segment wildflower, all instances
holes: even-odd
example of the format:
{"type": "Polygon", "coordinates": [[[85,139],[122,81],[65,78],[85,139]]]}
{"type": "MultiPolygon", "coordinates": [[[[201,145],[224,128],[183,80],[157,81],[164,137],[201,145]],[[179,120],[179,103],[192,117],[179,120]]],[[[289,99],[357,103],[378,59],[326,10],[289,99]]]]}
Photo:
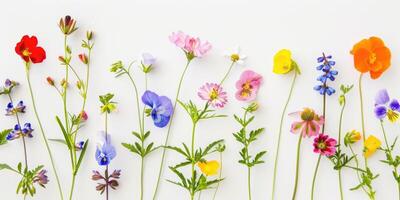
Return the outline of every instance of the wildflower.
{"type": "Polygon", "coordinates": [[[42,169],[44,170],[39,171],[35,176],[33,179],[33,183],[36,183],[37,182],[40,186],[45,187],[45,183],[46,185],[49,181],[47,175],[46,176],[47,170],[42,169]]]}
{"type": "Polygon", "coordinates": [[[38,41],[36,37],[34,36],[28,37],[30,36],[26,35],[22,37],[21,41],[16,44],[15,50],[16,52],[25,62],[40,63],[46,58],[46,53],[42,47],[36,46],[38,45],[38,41]]]}
{"type": "Polygon", "coordinates": [[[323,125],[324,121],[324,117],[317,114],[311,109],[309,108],[304,108],[303,111],[300,111],[289,114],[289,115],[294,116],[300,119],[301,121],[294,122],[291,127],[291,132],[294,133],[299,133],[304,137],[308,136],[309,137],[319,134],[320,126],[323,125]]]}
{"type": "Polygon", "coordinates": [[[100,107],[101,113],[106,113],[104,112],[110,113],[116,109],[116,103],[110,100],[115,96],[113,94],[107,93],[109,94],[99,96],[100,101],[103,105],[100,107]]]}
{"type": "Polygon", "coordinates": [[[33,137],[32,133],[34,130],[32,128],[30,123],[25,123],[23,128],[21,129],[20,125],[19,124],[15,125],[13,130],[7,135],[6,139],[10,141],[21,137],[27,137],[31,138],[33,137]]]}
{"type": "Polygon", "coordinates": [[[19,101],[19,102],[15,108],[12,102],[10,102],[7,104],[6,113],[7,116],[15,115],[17,113],[25,113],[25,109],[26,107],[23,102],[24,101],[19,101]]]}
{"type": "Polygon", "coordinates": [[[88,64],[89,62],[89,60],[86,54],[82,53],[84,54],[79,54],[78,56],[80,60],[83,64],[88,64]]]}
{"type": "Polygon", "coordinates": [[[144,73],[148,73],[152,70],[152,66],[155,64],[156,60],[156,58],[152,55],[149,53],[143,53],[142,56],[141,67],[142,65],[142,70],[144,73]]]}
{"type": "Polygon", "coordinates": [[[235,96],[237,100],[242,101],[251,101],[255,99],[257,95],[257,93],[262,82],[262,76],[255,72],[250,70],[246,70],[241,74],[240,78],[236,83],[237,92],[236,92],[235,96]]]}
{"type": "Polygon", "coordinates": [[[221,108],[225,107],[224,106],[227,102],[227,95],[226,93],[220,85],[215,83],[207,83],[201,87],[200,88],[198,92],[198,96],[203,100],[205,100],[214,107],[221,108]]]}
{"type": "Polygon", "coordinates": [[[355,130],[353,130],[347,133],[346,134],[344,138],[344,144],[347,146],[356,142],[360,140],[361,140],[361,133],[355,130]]]}
{"type": "Polygon", "coordinates": [[[364,156],[367,158],[371,156],[380,146],[381,145],[381,141],[379,139],[372,135],[371,135],[365,140],[364,145],[364,156]]]}
{"type": "Polygon", "coordinates": [[[81,111],[79,115],[79,118],[84,121],[87,121],[88,120],[88,116],[86,112],[85,111],[81,111]]]}
{"type": "Polygon", "coordinates": [[[207,176],[212,176],[217,174],[220,166],[219,162],[215,160],[211,160],[213,161],[198,162],[197,164],[201,171],[201,172],[207,176]]]}
{"type": "Polygon", "coordinates": [[[114,157],[116,156],[116,152],[115,148],[111,143],[111,136],[108,134],[104,132],[101,133],[101,138],[97,146],[95,154],[96,162],[97,160],[98,164],[103,166],[105,165],[109,165],[109,164],[114,157]]]}
{"type": "Polygon", "coordinates": [[[116,190],[119,185],[117,179],[119,179],[121,174],[121,170],[114,170],[112,174],[108,175],[108,177],[104,177],[104,176],[100,174],[100,172],[93,170],[92,180],[96,181],[101,180],[105,181],[103,182],[105,183],[98,183],[97,187],[96,185],[96,189],[98,192],[99,190],[101,194],[105,192],[106,187],[110,186],[112,189],[116,190]]]}
{"type": "Polygon", "coordinates": [[[168,97],[164,96],[159,96],[155,93],[151,91],[147,90],[142,96],[142,102],[146,105],[150,107],[150,109],[147,109],[146,112],[148,115],[152,117],[155,126],[159,127],[161,128],[166,126],[169,122],[171,116],[173,112],[173,106],[171,101],[168,97]]]}
{"type": "Polygon", "coordinates": [[[251,113],[252,113],[258,110],[259,106],[260,105],[256,102],[251,102],[253,103],[249,104],[249,106],[245,108],[245,110],[251,113]]]}
{"type": "Polygon", "coordinates": [[[322,133],[315,137],[313,145],[314,147],[314,152],[328,157],[334,155],[336,152],[336,147],[337,141],[333,138],[331,138],[327,135],[325,135],[322,133]]]}
{"type": "Polygon", "coordinates": [[[20,84],[19,83],[15,81],[9,80],[11,79],[6,79],[5,82],[4,86],[0,87],[0,95],[4,94],[8,94],[7,95],[11,93],[12,89],[16,86],[20,84]]]}
{"type": "Polygon", "coordinates": [[[314,90],[318,91],[321,95],[325,95],[326,94],[331,95],[335,93],[335,89],[331,87],[328,86],[327,83],[328,80],[333,81],[335,80],[335,76],[339,73],[335,70],[332,70],[332,68],[335,64],[335,61],[331,61],[332,57],[331,55],[326,56],[323,52],[323,56],[318,58],[317,60],[320,64],[317,68],[317,70],[322,71],[324,74],[318,77],[317,80],[321,82],[321,84],[314,87],[314,90]]]}
{"type": "Polygon", "coordinates": [[[400,106],[400,105],[397,99],[394,99],[390,100],[388,93],[386,89],[385,89],[378,91],[378,92],[375,98],[375,107],[374,112],[376,117],[381,120],[387,116],[389,120],[389,121],[394,122],[399,118],[400,106]]]}
{"type": "Polygon", "coordinates": [[[277,74],[286,74],[290,72],[294,69],[297,71],[298,74],[299,70],[297,64],[291,57],[291,51],[286,49],[282,49],[275,54],[273,61],[273,72],[277,74]]]}
{"type": "Polygon", "coordinates": [[[226,53],[225,56],[225,57],[229,58],[232,62],[242,65],[243,65],[245,60],[248,57],[245,55],[241,54],[241,50],[240,47],[236,47],[238,48],[234,51],[230,53],[226,53]]]}
{"type": "Polygon", "coordinates": [[[203,42],[198,38],[193,37],[186,34],[181,31],[176,32],[178,33],[173,32],[171,36],[169,36],[169,40],[176,45],[176,46],[181,48],[186,54],[188,59],[190,60],[194,58],[195,57],[202,57],[212,48],[211,44],[207,41],[203,42]]]}
{"type": "Polygon", "coordinates": [[[46,79],[47,83],[51,86],[55,86],[55,82],[53,78],[51,77],[47,77],[46,79]]]}
{"type": "Polygon", "coordinates": [[[388,69],[391,63],[391,54],[390,49],[386,47],[384,43],[380,38],[376,37],[370,37],[370,38],[362,40],[353,46],[351,53],[354,57],[354,63],[355,67],[359,72],[364,73],[369,72],[372,79],[376,79],[380,77],[382,73],[388,69]]]}
{"type": "Polygon", "coordinates": [[[93,34],[94,36],[93,31],[89,30],[86,32],[86,36],[87,40],[92,40],[93,38],[93,34]]]}
{"type": "Polygon", "coordinates": [[[65,35],[69,35],[71,34],[78,29],[76,26],[76,20],[71,17],[72,16],[67,15],[63,18],[61,18],[59,24],[58,24],[60,29],[65,35]]]}
{"type": "Polygon", "coordinates": [[[76,143],[75,146],[75,151],[79,151],[83,149],[85,142],[84,141],[80,141],[76,143]]]}

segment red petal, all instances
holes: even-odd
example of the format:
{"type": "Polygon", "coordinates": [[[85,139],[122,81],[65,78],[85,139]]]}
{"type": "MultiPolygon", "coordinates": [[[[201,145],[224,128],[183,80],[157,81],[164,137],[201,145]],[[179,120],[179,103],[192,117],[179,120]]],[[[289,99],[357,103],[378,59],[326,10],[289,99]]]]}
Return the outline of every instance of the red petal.
{"type": "Polygon", "coordinates": [[[32,63],[40,63],[46,58],[46,54],[45,50],[41,47],[37,47],[29,50],[31,50],[30,60],[31,58],[32,63]]]}

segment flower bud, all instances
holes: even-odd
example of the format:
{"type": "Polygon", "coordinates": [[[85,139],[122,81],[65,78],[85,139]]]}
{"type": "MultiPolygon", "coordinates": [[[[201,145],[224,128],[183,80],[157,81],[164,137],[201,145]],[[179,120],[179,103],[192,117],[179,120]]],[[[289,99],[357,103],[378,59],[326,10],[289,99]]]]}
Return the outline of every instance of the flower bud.
{"type": "Polygon", "coordinates": [[[79,54],[78,56],[82,63],[84,64],[88,64],[89,61],[87,56],[85,55],[87,54],[79,54]]]}
{"type": "Polygon", "coordinates": [[[347,146],[356,142],[360,140],[361,139],[361,135],[360,132],[359,132],[355,130],[351,130],[353,131],[346,133],[345,137],[344,138],[344,142],[346,146],[347,146]]]}
{"type": "Polygon", "coordinates": [[[77,30],[76,24],[76,20],[71,17],[72,16],[66,15],[65,17],[60,19],[59,26],[59,27],[63,34],[68,35],[69,35],[75,31],[77,30]]]}
{"type": "Polygon", "coordinates": [[[65,79],[61,79],[63,80],[60,82],[61,87],[66,88],[68,87],[68,83],[65,79]]]}
{"type": "Polygon", "coordinates": [[[81,81],[77,81],[76,86],[79,90],[82,88],[82,82],[81,81]]]}
{"type": "Polygon", "coordinates": [[[81,111],[80,115],[79,113],[79,118],[83,120],[83,121],[87,121],[88,120],[88,116],[86,112],[85,111],[81,111]]]}
{"type": "Polygon", "coordinates": [[[93,36],[93,32],[90,30],[89,30],[86,32],[86,36],[87,40],[92,40],[93,36]]]}
{"type": "Polygon", "coordinates": [[[55,84],[54,79],[51,77],[47,77],[46,79],[47,81],[50,86],[54,86],[55,84]]]}
{"type": "Polygon", "coordinates": [[[247,111],[251,113],[257,111],[259,107],[259,104],[256,102],[252,102],[246,109],[247,111]]]}

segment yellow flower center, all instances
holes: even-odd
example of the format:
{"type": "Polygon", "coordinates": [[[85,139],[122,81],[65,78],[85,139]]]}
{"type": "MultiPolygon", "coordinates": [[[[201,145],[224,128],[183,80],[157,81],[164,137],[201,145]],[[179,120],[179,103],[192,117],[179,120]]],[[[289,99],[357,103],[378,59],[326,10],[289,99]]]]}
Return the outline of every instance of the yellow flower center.
{"type": "Polygon", "coordinates": [[[218,91],[214,88],[213,88],[209,96],[211,100],[214,100],[218,98],[218,91]]]}
{"type": "Polygon", "coordinates": [[[318,149],[324,150],[326,148],[326,144],[323,142],[319,142],[317,146],[318,146],[318,149]]]}
{"type": "Polygon", "coordinates": [[[246,83],[242,85],[242,91],[241,96],[246,97],[250,96],[252,87],[250,83],[251,82],[246,82],[246,83]]]}
{"type": "Polygon", "coordinates": [[[308,108],[306,108],[301,114],[301,119],[305,121],[310,121],[314,120],[315,115],[314,111],[308,108]]]}
{"type": "Polygon", "coordinates": [[[375,63],[377,58],[375,53],[371,53],[369,57],[369,64],[374,64],[375,63]]]}
{"type": "Polygon", "coordinates": [[[26,49],[24,51],[23,49],[22,55],[24,56],[28,56],[32,53],[28,51],[30,50],[26,49]]]}
{"type": "Polygon", "coordinates": [[[393,122],[397,121],[398,117],[399,119],[399,114],[391,109],[388,109],[387,115],[389,120],[393,123],[393,122]]]}
{"type": "Polygon", "coordinates": [[[236,62],[240,59],[240,56],[237,54],[232,54],[231,57],[231,61],[236,62]]]}

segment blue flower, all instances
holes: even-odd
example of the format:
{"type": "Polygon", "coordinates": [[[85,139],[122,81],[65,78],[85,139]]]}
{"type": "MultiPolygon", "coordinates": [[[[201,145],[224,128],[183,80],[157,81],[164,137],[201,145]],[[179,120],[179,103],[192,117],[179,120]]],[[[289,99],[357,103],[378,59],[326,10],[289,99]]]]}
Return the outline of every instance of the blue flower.
{"type": "Polygon", "coordinates": [[[333,58],[332,57],[331,55],[326,56],[323,52],[323,56],[317,58],[317,62],[321,64],[315,69],[324,73],[317,78],[317,80],[322,83],[320,84],[315,86],[313,89],[317,91],[322,95],[326,94],[331,95],[335,93],[337,91],[333,88],[328,86],[327,84],[328,80],[333,81],[335,80],[335,76],[338,75],[338,71],[332,69],[332,67],[336,64],[335,61],[329,60],[333,58]]]}
{"type": "Polygon", "coordinates": [[[155,126],[159,127],[161,128],[166,126],[169,122],[170,118],[173,113],[173,106],[171,101],[168,97],[164,96],[159,96],[155,93],[148,90],[143,94],[142,98],[142,102],[146,105],[150,107],[150,108],[147,112],[152,118],[155,126]]]}
{"type": "Polygon", "coordinates": [[[7,105],[6,111],[6,115],[9,116],[13,115],[17,113],[25,113],[26,106],[24,105],[23,101],[19,101],[19,102],[15,108],[12,102],[9,102],[7,105]]]}
{"type": "Polygon", "coordinates": [[[5,94],[10,94],[12,90],[15,86],[19,85],[19,83],[15,81],[9,80],[11,79],[6,79],[4,86],[0,87],[0,95],[5,94]]]}
{"type": "Polygon", "coordinates": [[[75,150],[78,151],[82,150],[85,143],[84,141],[80,141],[76,143],[75,146],[75,150]]]}
{"type": "Polygon", "coordinates": [[[15,125],[13,130],[7,135],[6,139],[10,141],[21,137],[26,137],[26,136],[31,138],[33,137],[32,133],[34,130],[32,128],[30,123],[25,123],[23,128],[21,129],[20,125],[19,124],[15,125]]]}
{"type": "Polygon", "coordinates": [[[109,164],[114,157],[115,159],[116,153],[115,147],[111,144],[111,136],[108,134],[104,132],[101,133],[101,138],[96,149],[95,156],[96,160],[98,163],[98,164],[103,166],[105,165],[109,165],[109,164]]]}
{"type": "Polygon", "coordinates": [[[374,112],[376,117],[381,120],[385,118],[387,115],[388,119],[392,122],[395,122],[399,117],[400,108],[400,104],[397,99],[393,99],[391,100],[388,93],[386,89],[385,89],[378,91],[378,92],[375,98],[375,105],[374,112]]]}

